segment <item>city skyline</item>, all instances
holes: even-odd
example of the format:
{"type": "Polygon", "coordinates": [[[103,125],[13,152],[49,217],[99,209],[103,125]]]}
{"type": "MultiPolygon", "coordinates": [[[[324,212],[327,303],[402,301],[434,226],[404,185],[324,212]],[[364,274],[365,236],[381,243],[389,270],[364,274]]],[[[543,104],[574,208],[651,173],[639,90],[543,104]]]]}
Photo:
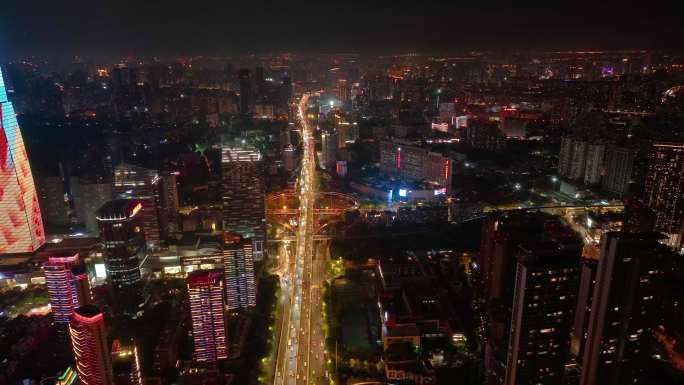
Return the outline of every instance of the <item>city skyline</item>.
{"type": "Polygon", "coordinates": [[[342,2],[286,2],[75,1],[64,4],[33,0],[4,5],[0,26],[0,385],[193,385],[678,385],[684,383],[684,110],[684,27],[670,3],[547,4],[498,0],[475,5],[412,1],[342,2]]]}

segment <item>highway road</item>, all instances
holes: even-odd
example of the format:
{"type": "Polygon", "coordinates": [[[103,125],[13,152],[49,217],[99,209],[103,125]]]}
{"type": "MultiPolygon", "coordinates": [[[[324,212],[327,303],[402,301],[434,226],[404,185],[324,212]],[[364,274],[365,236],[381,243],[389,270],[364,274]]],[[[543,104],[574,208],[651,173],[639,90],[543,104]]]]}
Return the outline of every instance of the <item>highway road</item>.
{"type": "Polygon", "coordinates": [[[302,167],[298,185],[300,202],[298,224],[295,237],[296,243],[293,253],[285,253],[290,259],[287,270],[281,276],[285,282],[283,320],[278,344],[274,385],[298,385],[321,384],[327,383],[324,370],[324,336],[321,327],[321,285],[325,277],[325,260],[327,256],[328,244],[327,240],[318,240],[315,236],[314,202],[317,188],[313,129],[306,117],[306,106],[310,95],[306,94],[301,99],[298,107],[303,141],[302,167]]]}

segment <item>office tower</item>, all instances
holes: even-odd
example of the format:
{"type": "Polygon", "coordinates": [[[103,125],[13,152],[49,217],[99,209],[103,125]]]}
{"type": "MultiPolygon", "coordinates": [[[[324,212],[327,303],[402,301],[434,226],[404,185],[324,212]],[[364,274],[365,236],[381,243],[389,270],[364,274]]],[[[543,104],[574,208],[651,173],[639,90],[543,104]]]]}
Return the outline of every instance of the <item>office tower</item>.
{"type": "Polygon", "coordinates": [[[350,89],[347,80],[343,79],[339,79],[341,80],[338,80],[337,91],[337,97],[343,104],[347,103],[350,99],[350,89]]]}
{"type": "Polygon", "coordinates": [[[606,147],[604,164],[605,174],[602,178],[601,183],[603,189],[619,196],[623,196],[629,192],[629,184],[632,178],[633,167],[635,155],[633,150],[615,145],[610,145],[606,147]]]}
{"type": "Polygon", "coordinates": [[[665,233],[668,237],[668,243],[674,247],[679,247],[683,244],[684,192],[684,144],[678,143],[663,143],[654,145],[649,155],[649,161],[644,190],[644,203],[656,212],[656,230],[665,233]]]}
{"type": "Polygon", "coordinates": [[[485,349],[485,384],[560,384],[568,352],[570,324],[573,318],[579,273],[582,244],[577,235],[553,216],[538,212],[519,211],[493,214],[486,219],[483,228],[480,258],[487,311],[486,320],[488,326],[485,349]]]}
{"type": "Polygon", "coordinates": [[[70,317],[69,326],[73,351],[80,384],[87,385],[114,385],[112,374],[112,368],[103,314],[95,305],[85,305],[74,310],[70,317]]]}
{"type": "Polygon", "coordinates": [[[659,320],[660,302],[663,293],[660,286],[665,274],[664,268],[671,253],[666,246],[659,244],[660,233],[639,233],[609,232],[604,235],[601,242],[601,251],[591,297],[580,294],[576,317],[576,328],[580,327],[584,319],[588,319],[588,327],[576,330],[574,334],[585,338],[583,347],[572,352],[582,352],[577,358],[581,385],[613,385],[639,383],[642,379],[645,363],[650,355],[648,346],[652,330],[659,320]]]}
{"type": "Polygon", "coordinates": [[[226,299],[226,303],[228,310],[232,311],[246,309],[256,305],[256,289],[254,269],[252,243],[247,240],[243,240],[240,236],[235,234],[225,233],[224,238],[224,251],[223,249],[224,260],[226,299]]]}
{"type": "Polygon", "coordinates": [[[240,91],[240,112],[246,115],[250,114],[254,103],[254,93],[253,89],[252,78],[249,70],[244,68],[239,70],[238,75],[240,91]]]}
{"type": "Polygon", "coordinates": [[[280,91],[281,103],[285,106],[289,105],[291,101],[293,92],[293,88],[292,81],[290,77],[283,77],[282,80],[280,91]]]}
{"type": "Polygon", "coordinates": [[[68,205],[65,201],[64,180],[59,176],[37,176],[35,182],[42,214],[43,222],[48,225],[69,225],[68,205]]]}
{"type": "Polygon", "coordinates": [[[166,235],[159,230],[164,228],[165,219],[160,207],[160,177],[156,171],[128,164],[121,164],[115,168],[114,175],[114,193],[116,198],[134,199],[138,201],[142,204],[142,216],[144,235],[147,246],[153,248],[157,247],[160,239],[166,235]]]}
{"type": "Polygon", "coordinates": [[[94,236],[99,236],[98,222],[95,215],[97,210],[105,203],[113,199],[114,195],[111,180],[105,179],[101,177],[89,177],[82,176],[78,177],[72,177],[70,181],[70,188],[73,199],[76,214],[80,222],[84,224],[87,232],[94,236]]]}
{"type": "Polygon", "coordinates": [[[45,243],[45,238],[39,202],[27,154],[20,129],[18,125],[12,103],[8,100],[1,70],[0,71],[0,254],[27,253],[33,252],[45,243]]]}
{"type": "Polygon", "coordinates": [[[160,201],[160,208],[163,212],[162,217],[164,217],[166,224],[166,228],[162,231],[166,234],[173,231],[178,231],[178,212],[180,208],[176,175],[172,173],[166,173],[161,176],[160,201]]]}
{"type": "Polygon", "coordinates": [[[135,200],[125,199],[118,199],[105,203],[97,212],[100,236],[104,247],[104,260],[108,278],[113,286],[118,289],[124,289],[136,287],[141,282],[140,264],[139,257],[144,248],[144,241],[142,227],[142,203],[135,200]]]}
{"type": "Polygon", "coordinates": [[[79,265],[79,255],[76,253],[68,253],[64,254],[58,254],[48,257],[48,261],[43,266],[45,274],[46,284],[50,300],[51,309],[51,313],[55,322],[59,324],[68,324],[70,315],[75,308],[89,304],[91,300],[88,278],[83,265],[79,265]]]}
{"type": "Polygon", "coordinates": [[[602,144],[589,144],[587,147],[587,152],[584,176],[584,184],[589,185],[594,185],[600,183],[603,169],[605,150],[605,146],[602,144]]]}
{"type": "Polygon", "coordinates": [[[292,172],[296,167],[296,159],[295,150],[292,145],[289,145],[283,149],[283,165],[284,169],[288,172],[292,172]]]}
{"type": "Polygon", "coordinates": [[[346,148],[348,143],[355,142],[359,137],[358,125],[354,125],[347,122],[341,122],[337,128],[337,133],[338,141],[337,148],[346,148]]]}
{"type": "Polygon", "coordinates": [[[332,132],[325,132],[321,134],[321,155],[322,165],[324,169],[328,170],[332,170],[334,166],[337,159],[337,137],[336,133],[332,132]]]}
{"type": "Polygon", "coordinates": [[[187,276],[187,283],[192,324],[194,347],[194,360],[201,362],[212,362],[228,358],[224,310],[224,289],[220,270],[204,270],[193,272],[187,276]]]}
{"type": "Polygon", "coordinates": [[[263,245],[266,239],[265,226],[264,177],[262,156],[255,148],[241,147],[223,147],[222,153],[223,209],[223,229],[228,232],[235,233],[253,242],[255,257],[260,258],[263,251],[263,245]]]}
{"type": "Polygon", "coordinates": [[[126,345],[122,345],[119,340],[115,340],[112,345],[111,354],[113,376],[115,385],[142,385],[143,381],[141,372],[138,348],[132,340],[126,345]]]}

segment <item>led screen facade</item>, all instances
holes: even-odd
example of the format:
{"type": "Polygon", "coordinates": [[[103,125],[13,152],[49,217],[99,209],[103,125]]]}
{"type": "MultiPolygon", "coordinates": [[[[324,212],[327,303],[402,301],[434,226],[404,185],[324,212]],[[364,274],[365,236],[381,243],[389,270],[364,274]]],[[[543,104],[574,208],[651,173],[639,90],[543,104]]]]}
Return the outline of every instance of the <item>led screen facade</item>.
{"type": "Polygon", "coordinates": [[[2,74],[0,69],[0,255],[19,253],[30,253],[39,248],[45,241],[45,235],[35,186],[21,132],[17,122],[13,107],[7,96],[2,74]]]}

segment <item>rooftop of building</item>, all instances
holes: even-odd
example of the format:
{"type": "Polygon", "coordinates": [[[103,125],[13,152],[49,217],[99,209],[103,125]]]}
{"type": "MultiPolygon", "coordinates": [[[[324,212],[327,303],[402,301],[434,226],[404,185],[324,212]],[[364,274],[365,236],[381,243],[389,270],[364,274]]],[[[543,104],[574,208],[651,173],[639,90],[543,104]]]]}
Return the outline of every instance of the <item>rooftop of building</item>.
{"type": "Polygon", "coordinates": [[[262,160],[262,154],[256,148],[250,147],[238,147],[226,146],[222,148],[222,163],[241,162],[254,162],[262,160]]]}
{"type": "Polygon", "coordinates": [[[73,311],[77,314],[83,317],[90,318],[92,318],[102,313],[101,312],[100,309],[95,305],[89,304],[77,308],[73,311]]]}
{"type": "Polygon", "coordinates": [[[99,220],[124,220],[135,216],[142,208],[142,203],[134,199],[116,199],[107,202],[98,209],[96,213],[96,218],[99,220]]]}
{"type": "Polygon", "coordinates": [[[191,272],[187,277],[186,282],[190,285],[200,285],[218,282],[221,278],[223,274],[220,270],[199,270],[191,272]]]}

